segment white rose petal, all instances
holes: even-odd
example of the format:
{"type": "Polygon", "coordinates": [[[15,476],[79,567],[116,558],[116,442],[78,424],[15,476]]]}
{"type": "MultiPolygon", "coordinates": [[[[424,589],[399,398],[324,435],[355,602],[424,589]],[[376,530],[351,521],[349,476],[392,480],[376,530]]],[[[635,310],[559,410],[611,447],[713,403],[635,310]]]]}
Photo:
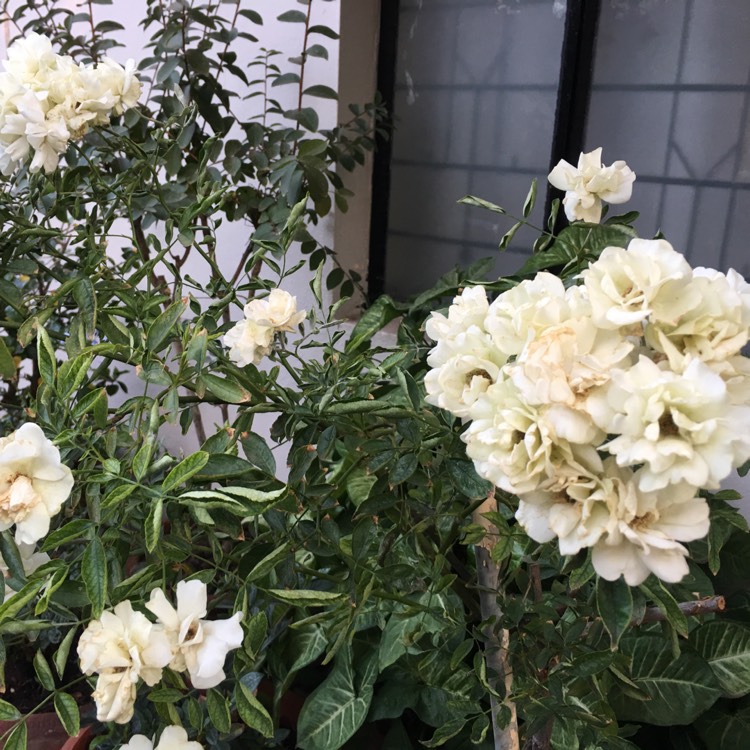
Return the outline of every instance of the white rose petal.
{"type": "Polygon", "coordinates": [[[306,318],[306,311],[297,311],[296,298],[283,290],[276,288],[269,293],[268,297],[259,300],[253,299],[245,305],[244,312],[246,318],[259,326],[273,329],[277,332],[287,331],[291,332],[306,318]]]}

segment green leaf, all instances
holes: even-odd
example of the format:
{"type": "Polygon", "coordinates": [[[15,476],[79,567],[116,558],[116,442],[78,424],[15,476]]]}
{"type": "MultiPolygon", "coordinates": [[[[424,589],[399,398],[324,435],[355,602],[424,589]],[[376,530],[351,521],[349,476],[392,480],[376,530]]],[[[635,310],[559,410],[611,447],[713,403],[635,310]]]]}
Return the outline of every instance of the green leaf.
{"type": "Polygon", "coordinates": [[[356,660],[356,673],[353,665],[354,661],[350,647],[345,647],[338,655],[333,669],[326,679],[308,696],[299,715],[297,741],[300,750],[337,750],[352,737],[364,722],[373,697],[373,685],[377,675],[377,651],[372,651],[364,658],[356,660]]]}
{"type": "Polygon", "coordinates": [[[33,666],[37,677],[42,687],[49,691],[53,691],[55,687],[54,677],[47,661],[42,652],[37,650],[33,659],[33,666]]]}
{"type": "Polygon", "coordinates": [[[391,486],[397,485],[405,481],[411,477],[419,466],[419,459],[417,455],[413,453],[407,453],[399,457],[389,473],[388,481],[391,486]]]}
{"type": "Polygon", "coordinates": [[[689,629],[687,618],[684,613],[680,610],[678,603],[669,591],[659,582],[659,589],[652,589],[644,585],[639,586],[646,596],[656,603],[665,615],[668,621],[681,636],[688,637],[689,629]]]}
{"type": "Polygon", "coordinates": [[[319,34],[328,38],[336,40],[340,37],[337,32],[330,28],[326,26],[322,25],[311,25],[308,30],[308,34],[319,34]]]}
{"type": "Polygon", "coordinates": [[[262,471],[271,476],[275,476],[276,468],[276,463],[272,452],[263,438],[254,433],[247,433],[239,438],[248,461],[262,471]]]}
{"type": "Polygon", "coordinates": [[[229,702],[218,690],[212,688],[208,690],[206,697],[206,701],[209,719],[219,733],[228,733],[231,729],[231,716],[229,702]]]}
{"type": "Polygon", "coordinates": [[[689,724],[713,704],[721,694],[720,686],[707,662],[696,654],[685,649],[676,660],[673,656],[670,641],[659,636],[641,633],[636,637],[623,638],[621,649],[631,660],[630,676],[637,687],[649,696],[650,700],[636,700],[616,685],[610,693],[610,701],[619,719],[650,723],[660,726],[689,724]]]}
{"type": "Polygon", "coordinates": [[[148,699],[154,703],[173,704],[178,702],[184,698],[184,692],[175,688],[159,688],[150,691],[148,694],[148,699]]]}
{"type": "Polygon", "coordinates": [[[310,590],[297,589],[293,590],[279,589],[268,589],[267,593],[283,602],[302,607],[307,606],[326,606],[335,603],[348,601],[348,597],[346,594],[333,592],[310,590]]]}
{"type": "Polygon", "coordinates": [[[169,336],[173,333],[176,326],[186,309],[189,301],[187,297],[175,302],[157,317],[148,329],[146,342],[148,349],[155,353],[159,352],[165,346],[169,336]]]}
{"type": "Polygon", "coordinates": [[[535,204],[537,193],[537,180],[533,178],[530,189],[525,200],[523,208],[523,217],[527,219],[532,210],[535,204]]]}
{"type": "Polygon", "coordinates": [[[42,379],[47,383],[54,384],[57,369],[56,356],[48,334],[45,328],[39,327],[37,334],[37,351],[39,371],[42,379]]]}
{"type": "Polygon", "coordinates": [[[45,584],[45,580],[35,580],[24,585],[21,589],[6,600],[0,606],[0,622],[13,618],[37,595],[39,591],[45,584]]]}
{"type": "Polygon", "coordinates": [[[162,492],[168,493],[185,482],[204,468],[209,459],[209,453],[202,451],[197,451],[184,459],[173,468],[167,475],[163,481],[162,486],[162,492]]]}
{"type": "Polygon", "coordinates": [[[245,578],[245,583],[253,582],[262,578],[273,570],[278,563],[288,555],[289,543],[283,543],[267,555],[254,566],[252,570],[245,578]]]}
{"type": "Polygon", "coordinates": [[[10,531],[7,530],[0,533],[0,555],[8,570],[13,577],[21,581],[26,580],[26,574],[21,556],[16,544],[10,531]]]}
{"type": "Polygon", "coordinates": [[[217,398],[224,402],[234,404],[239,404],[248,402],[251,398],[251,393],[234,382],[208,373],[203,373],[199,379],[199,383],[203,383],[208,391],[217,398]]]}
{"type": "Polygon", "coordinates": [[[7,739],[3,750],[26,750],[27,747],[28,735],[27,727],[25,721],[17,724],[7,739]]]}
{"type": "Polygon", "coordinates": [[[472,463],[468,461],[450,459],[446,461],[446,466],[448,474],[460,492],[467,497],[473,499],[478,499],[482,497],[486,497],[492,488],[491,484],[477,475],[472,463]]]}
{"type": "Polygon", "coordinates": [[[376,300],[360,317],[352,332],[349,340],[346,345],[346,351],[350,353],[355,351],[364,344],[370,341],[372,337],[399,314],[392,299],[385,294],[376,300]]]}
{"type": "Polygon", "coordinates": [[[467,195],[458,201],[459,204],[482,208],[496,213],[503,214],[503,215],[507,213],[505,209],[498,205],[472,195],[467,195]]]}
{"type": "Polygon", "coordinates": [[[289,10],[277,16],[277,20],[284,22],[305,23],[307,22],[307,18],[305,13],[301,11],[295,10],[289,10]]]}
{"type": "Polygon", "coordinates": [[[273,721],[267,711],[251,691],[239,680],[236,685],[234,694],[238,712],[243,722],[249,727],[257,731],[263,736],[269,738],[273,736],[274,732],[273,721]]]}
{"type": "Polygon", "coordinates": [[[89,543],[83,555],[81,572],[87,594],[92,606],[92,618],[99,618],[105,606],[107,591],[107,563],[104,547],[99,537],[95,536],[89,543]]]}
{"type": "Polygon", "coordinates": [[[74,519],[55,531],[50,533],[43,541],[41,547],[41,551],[48,551],[56,549],[63,544],[75,539],[84,539],[90,537],[93,527],[92,522],[86,519],[74,519]]]}
{"type": "Polygon", "coordinates": [[[4,339],[0,336],[0,376],[7,380],[12,379],[16,377],[16,364],[10,351],[4,339]]]}
{"type": "Polygon", "coordinates": [[[72,294],[83,317],[86,337],[91,342],[96,332],[97,310],[97,303],[95,290],[92,281],[87,277],[81,277],[76,282],[72,289],[72,294]]]}
{"type": "Polygon", "coordinates": [[[606,629],[610,636],[612,651],[616,650],[621,637],[627,631],[633,616],[633,600],[630,588],[622,578],[612,582],[598,578],[596,592],[597,608],[606,629]]]}
{"type": "Polygon", "coordinates": [[[304,95],[312,96],[320,98],[336,100],[338,99],[338,95],[336,91],[330,87],[325,85],[314,85],[307,88],[303,91],[304,95]]]}
{"type": "Polygon", "coordinates": [[[747,750],[750,733],[750,708],[745,701],[743,705],[720,702],[698,718],[695,723],[695,728],[706,746],[699,746],[697,741],[693,740],[691,746],[686,743],[672,745],[683,750],[715,750],[747,750]]]}
{"type": "Polygon", "coordinates": [[[0,699],[0,720],[5,721],[14,721],[19,719],[21,715],[17,708],[5,701],[0,699]]]}
{"type": "Polygon", "coordinates": [[[75,639],[77,631],[76,627],[71,627],[66,634],[59,646],[53,657],[53,661],[58,677],[62,679],[64,673],[67,665],[68,658],[72,644],[75,639]]]}
{"type": "Polygon", "coordinates": [[[370,474],[363,468],[359,468],[354,470],[347,480],[346,485],[347,492],[352,503],[357,507],[369,498],[372,488],[377,484],[378,478],[375,474],[370,474]]]}
{"type": "Polygon", "coordinates": [[[521,276],[556,266],[570,266],[571,270],[583,270],[592,261],[596,260],[604,248],[609,246],[626,247],[629,242],[637,236],[633,229],[624,225],[583,225],[575,224],[564,229],[558,236],[555,242],[548,250],[531,256],[520,271],[521,276]]]}
{"type": "Polygon", "coordinates": [[[80,716],[78,706],[75,700],[70,694],[63,692],[57,692],[54,697],[54,706],[61,723],[70,737],[76,736],[80,730],[80,716]]]}
{"type": "Polygon", "coordinates": [[[132,464],[132,468],[135,478],[139,481],[145,476],[150,464],[154,449],[154,436],[149,434],[134,456],[132,464]]]}
{"type": "Polygon", "coordinates": [[[144,526],[146,547],[149,552],[154,552],[161,536],[163,521],[163,496],[152,500],[144,526]]]}
{"type": "Polygon", "coordinates": [[[737,698],[750,693],[750,628],[737,623],[721,620],[717,620],[703,624],[692,633],[690,640],[697,652],[707,661],[718,681],[725,696],[732,698],[737,698]]]}
{"type": "Polygon", "coordinates": [[[322,627],[316,624],[311,624],[291,631],[290,637],[289,654],[291,662],[289,668],[290,673],[300,670],[313,662],[323,654],[328,644],[328,640],[322,627]]]}

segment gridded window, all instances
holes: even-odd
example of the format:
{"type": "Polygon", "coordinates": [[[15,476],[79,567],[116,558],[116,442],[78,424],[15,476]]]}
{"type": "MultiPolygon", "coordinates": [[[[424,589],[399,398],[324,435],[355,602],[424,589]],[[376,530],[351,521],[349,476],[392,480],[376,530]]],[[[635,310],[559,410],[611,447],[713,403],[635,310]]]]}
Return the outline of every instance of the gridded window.
{"type": "Polygon", "coordinates": [[[485,0],[402,0],[392,21],[395,67],[390,73],[397,128],[390,147],[388,176],[377,193],[371,267],[372,289],[404,297],[426,288],[448,269],[494,254],[496,274],[514,272],[528,255],[534,232],[519,232],[508,251],[499,255],[496,242],[509,225],[500,217],[455,203],[468,192],[519,211],[533,176],[540,179],[540,201],[530,221],[542,224],[546,174],[559,157],[575,161],[580,150],[604,146],[604,163],[624,158],[638,175],[631,208],[642,212],[639,228],[644,236],[662,229],[692,263],[735,268],[750,276],[750,263],[743,239],[750,231],[750,163],[748,125],[750,85],[750,3],[743,0],[485,0]]]}

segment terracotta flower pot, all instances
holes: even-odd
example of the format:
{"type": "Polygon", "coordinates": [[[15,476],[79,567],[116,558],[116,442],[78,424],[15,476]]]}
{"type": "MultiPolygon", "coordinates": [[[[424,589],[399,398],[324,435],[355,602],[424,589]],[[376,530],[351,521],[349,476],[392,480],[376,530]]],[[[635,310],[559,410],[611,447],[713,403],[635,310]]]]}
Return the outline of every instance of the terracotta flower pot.
{"type": "MultiPolygon", "coordinates": [[[[32,714],[26,721],[28,736],[27,750],[87,750],[93,735],[92,726],[83,727],[75,737],[69,737],[54,711],[46,713],[32,714]]],[[[12,721],[0,721],[0,735],[4,734],[16,724],[12,721]]],[[[1,742],[0,750],[4,747],[5,742],[1,742]]]]}

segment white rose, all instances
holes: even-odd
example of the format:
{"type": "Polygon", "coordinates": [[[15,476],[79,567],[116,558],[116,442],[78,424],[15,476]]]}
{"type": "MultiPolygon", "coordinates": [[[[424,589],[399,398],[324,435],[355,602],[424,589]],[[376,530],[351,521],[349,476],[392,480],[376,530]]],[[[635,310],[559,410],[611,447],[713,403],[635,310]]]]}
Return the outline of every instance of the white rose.
{"type": "Polygon", "coordinates": [[[229,349],[228,356],[236,364],[241,367],[251,364],[257,364],[270,353],[274,332],[274,328],[262,326],[251,320],[243,319],[238,322],[224,334],[223,343],[229,349]]]}
{"type": "Polygon", "coordinates": [[[505,490],[518,494],[548,486],[562,476],[577,471],[580,464],[591,465],[596,462],[594,445],[601,441],[603,435],[586,414],[561,405],[539,407],[526,403],[513,383],[507,379],[501,379],[486,390],[471,407],[470,414],[472,421],[461,437],[467,446],[467,455],[473,460],[478,474],[505,490]]]}
{"type": "Polygon", "coordinates": [[[142,614],[133,610],[129,600],[118,604],[113,611],[105,611],[98,620],[92,620],[81,636],[77,649],[82,672],[89,675],[95,673],[99,675],[94,695],[97,706],[97,719],[125,723],[132,718],[133,704],[136,694],[136,685],[140,677],[148,686],[153,686],[161,679],[163,669],[173,658],[172,645],[163,628],[153,624],[142,614]]]}
{"type": "MultiPolygon", "coordinates": [[[[696,291],[688,286],[692,273],[691,267],[681,254],[677,253],[667,241],[634,239],[629,244],[627,249],[616,247],[606,247],[597,261],[580,275],[588,292],[594,322],[600,327],[613,328],[640,326],[649,320],[669,322],[678,320],[681,315],[697,303],[696,291]]],[[[643,332],[640,327],[635,333],[643,332]]]]}
{"type": "Polygon", "coordinates": [[[682,313],[679,318],[670,323],[655,320],[646,330],[646,340],[654,348],[668,355],[673,369],[680,369],[685,364],[680,360],[686,355],[692,355],[706,362],[719,362],[730,358],[739,353],[750,338],[750,321],[749,286],[736,271],[726,275],[712,269],[696,268],[693,273],[693,278],[683,292],[694,304],[686,310],[684,304],[680,305],[682,313]]]}
{"type": "Polygon", "coordinates": [[[598,328],[589,317],[570,319],[541,331],[535,338],[528,342],[513,364],[507,367],[508,374],[527,402],[535,404],[561,403],[575,408],[586,398],[590,390],[608,382],[612,369],[623,363],[633,348],[633,344],[625,339],[617,332],[598,328]]]}
{"type": "Polygon", "coordinates": [[[283,290],[275,287],[265,299],[254,299],[245,304],[244,311],[245,317],[259,326],[271,328],[275,331],[293,331],[306,317],[306,311],[297,311],[296,298],[283,290]]]}
{"type": "Polygon", "coordinates": [[[555,187],[566,192],[563,202],[566,215],[570,221],[581,220],[597,224],[601,218],[603,201],[613,204],[620,204],[630,200],[635,175],[625,162],[620,160],[607,167],[602,165],[601,160],[602,149],[598,148],[591,152],[580,154],[577,168],[564,160],[560,161],[549,175],[548,180],[555,187]]]}
{"type": "Polygon", "coordinates": [[[204,750],[202,745],[195,741],[189,741],[187,732],[183,727],[176,725],[171,725],[164,729],[155,748],[152,741],[147,737],[143,735],[134,735],[127,744],[121,746],[119,750],[204,750]]]}
{"type": "Polygon", "coordinates": [[[680,581],[688,572],[687,557],[688,551],[681,543],[703,538],[709,531],[709,510],[705,499],[696,496],[695,488],[683,483],[670,486],[669,492],[644,492],[639,486],[639,477],[620,470],[619,479],[613,469],[608,472],[615,480],[611,485],[615,491],[617,503],[612,504],[616,514],[616,524],[608,530],[608,534],[594,545],[592,552],[592,563],[597,573],[607,580],[616,580],[622,575],[629,586],[639,585],[652,573],[662,580],[672,583],[680,581]]]}
{"type": "Polygon", "coordinates": [[[112,107],[114,114],[119,115],[136,105],[141,94],[142,86],[136,75],[136,66],[134,60],[129,59],[124,67],[109,57],[105,57],[95,68],[95,73],[100,82],[102,88],[113,99],[112,107]]]}
{"type": "Polygon", "coordinates": [[[199,689],[211,688],[221,683],[226,677],[223,668],[228,652],[242,646],[243,633],[240,623],[244,614],[240,611],[228,619],[215,621],[202,619],[207,613],[207,589],[204,583],[194,580],[178,582],[176,591],[177,605],[176,610],[169,602],[161,589],[154,589],[146,606],[157,617],[171,640],[175,654],[170,664],[171,668],[177,671],[188,671],[193,686],[199,689]]]}
{"type": "Polygon", "coordinates": [[[73,478],[70,469],[61,463],[59,450],[47,439],[39,426],[32,423],[26,423],[8,437],[0,439],[0,530],[4,531],[16,525],[16,543],[33,544],[48,533],[51,517],[57,514],[73,488],[73,478]]]}
{"type": "Polygon", "coordinates": [[[461,293],[454,298],[453,303],[449,308],[447,317],[440,313],[432,312],[425,324],[425,331],[428,337],[437,343],[452,340],[474,327],[484,332],[484,322],[489,306],[484,286],[465,287],[461,293]]]}
{"type": "Polygon", "coordinates": [[[734,467],[741,465],[750,455],[750,436],[746,428],[750,421],[750,407],[733,405],[730,400],[725,381],[700,360],[691,359],[680,375],[642,356],[637,364],[627,370],[614,371],[609,384],[589,397],[586,408],[597,425],[606,432],[618,436],[601,447],[615,456],[620,466],[644,465],[639,477],[641,491],[652,491],[683,482],[696,487],[715,489],[734,467]]]}
{"type": "Polygon", "coordinates": [[[527,343],[534,338],[542,331],[567,319],[571,316],[569,300],[562,281],[552,274],[541,272],[532,280],[526,280],[497,297],[489,307],[484,324],[495,346],[506,359],[519,354],[527,343]]]}

